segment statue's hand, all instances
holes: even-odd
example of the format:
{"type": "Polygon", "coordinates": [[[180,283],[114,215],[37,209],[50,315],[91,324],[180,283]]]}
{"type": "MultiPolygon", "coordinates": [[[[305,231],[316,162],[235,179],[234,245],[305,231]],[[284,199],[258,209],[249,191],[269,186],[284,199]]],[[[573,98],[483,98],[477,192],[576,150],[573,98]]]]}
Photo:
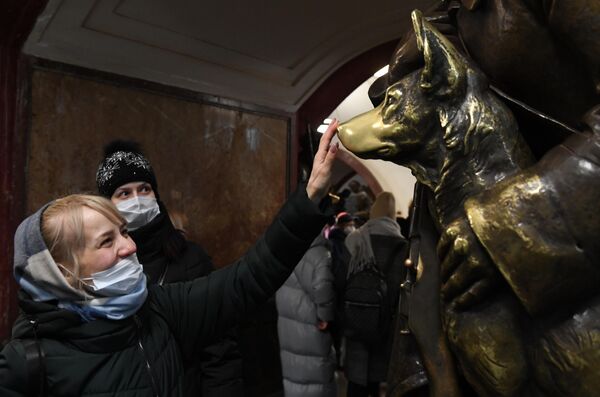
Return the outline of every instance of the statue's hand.
{"type": "Polygon", "coordinates": [[[482,301],[494,288],[500,279],[500,274],[487,253],[478,240],[465,217],[451,223],[443,232],[437,248],[441,262],[442,294],[445,301],[451,303],[456,310],[463,310],[482,301]]]}

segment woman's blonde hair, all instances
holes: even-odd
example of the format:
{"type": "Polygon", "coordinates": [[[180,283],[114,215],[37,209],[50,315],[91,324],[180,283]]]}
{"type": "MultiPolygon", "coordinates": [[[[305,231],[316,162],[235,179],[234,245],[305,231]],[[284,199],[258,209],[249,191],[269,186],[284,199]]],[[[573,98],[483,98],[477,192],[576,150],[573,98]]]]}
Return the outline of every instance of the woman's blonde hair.
{"type": "Polygon", "coordinates": [[[372,219],[385,216],[390,218],[395,219],[396,213],[396,205],[394,195],[390,192],[381,192],[377,197],[370,210],[369,218],[372,219]]]}
{"type": "Polygon", "coordinates": [[[126,221],[111,201],[100,196],[77,194],[58,199],[50,204],[43,212],[41,223],[41,232],[45,243],[55,261],[68,269],[73,275],[62,272],[71,285],[75,288],[80,288],[78,280],[80,273],[80,268],[78,256],[85,247],[85,238],[83,216],[83,206],[101,214],[116,225],[124,225],[126,221]]]}

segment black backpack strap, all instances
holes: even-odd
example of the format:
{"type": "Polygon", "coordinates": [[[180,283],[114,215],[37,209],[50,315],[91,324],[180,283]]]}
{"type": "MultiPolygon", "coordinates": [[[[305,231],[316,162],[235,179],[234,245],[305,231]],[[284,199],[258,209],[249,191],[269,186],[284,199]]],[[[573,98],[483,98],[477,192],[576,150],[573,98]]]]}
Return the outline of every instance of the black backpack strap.
{"type": "Polygon", "coordinates": [[[15,339],[10,342],[19,344],[23,347],[25,355],[26,383],[27,391],[26,396],[31,397],[42,397],[46,396],[46,379],[45,356],[43,349],[38,340],[34,339],[15,339]]]}
{"type": "Polygon", "coordinates": [[[42,345],[37,335],[38,321],[30,317],[29,322],[31,324],[34,338],[32,339],[14,339],[13,341],[21,344],[24,350],[25,356],[25,361],[27,388],[27,396],[32,397],[43,397],[47,395],[47,387],[45,358],[45,354],[42,345]]]}
{"type": "Polygon", "coordinates": [[[46,379],[45,356],[41,343],[36,339],[28,339],[26,340],[20,340],[20,342],[24,348],[26,364],[27,376],[28,396],[35,397],[46,395],[46,379]]]}

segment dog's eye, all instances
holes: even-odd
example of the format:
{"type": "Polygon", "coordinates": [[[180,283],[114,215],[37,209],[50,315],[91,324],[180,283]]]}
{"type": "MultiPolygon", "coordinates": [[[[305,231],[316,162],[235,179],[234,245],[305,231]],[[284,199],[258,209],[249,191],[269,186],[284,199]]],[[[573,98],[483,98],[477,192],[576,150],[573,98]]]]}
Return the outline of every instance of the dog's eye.
{"type": "Polygon", "coordinates": [[[402,96],[403,96],[401,88],[392,86],[387,90],[386,95],[384,102],[385,104],[384,103],[385,108],[389,109],[391,107],[395,108],[401,101],[402,96]]]}
{"type": "Polygon", "coordinates": [[[400,100],[402,96],[402,90],[398,87],[390,87],[387,91],[385,100],[383,108],[382,116],[383,120],[387,120],[391,117],[394,117],[397,107],[401,104],[400,100]]]}
{"type": "Polygon", "coordinates": [[[402,90],[398,87],[392,87],[387,91],[386,95],[386,99],[393,103],[393,102],[397,102],[402,96],[402,90]]]}

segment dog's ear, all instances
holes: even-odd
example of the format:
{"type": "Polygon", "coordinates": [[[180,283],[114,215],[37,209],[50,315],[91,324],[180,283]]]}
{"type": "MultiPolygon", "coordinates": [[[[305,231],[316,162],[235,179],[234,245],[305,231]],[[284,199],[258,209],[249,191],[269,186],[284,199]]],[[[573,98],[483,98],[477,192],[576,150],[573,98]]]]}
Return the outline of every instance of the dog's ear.
{"type": "Polygon", "coordinates": [[[462,56],[446,38],[440,33],[425,19],[420,11],[414,10],[411,15],[418,48],[422,52],[424,59],[424,67],[421,73],[420,88],[431,94],[442,97],[447,97],[458,96],[464,93],[467,69],[465,60],[462,56]]]}

